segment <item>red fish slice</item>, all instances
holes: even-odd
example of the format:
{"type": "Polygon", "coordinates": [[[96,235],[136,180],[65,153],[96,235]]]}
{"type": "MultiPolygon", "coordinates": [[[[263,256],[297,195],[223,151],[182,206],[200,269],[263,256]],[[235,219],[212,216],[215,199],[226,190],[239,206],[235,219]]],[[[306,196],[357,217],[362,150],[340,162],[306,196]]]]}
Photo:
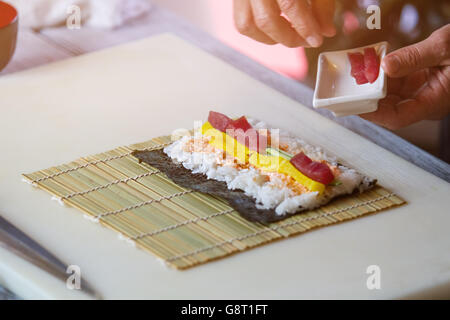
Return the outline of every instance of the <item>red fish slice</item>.
{"type": "Polygon", "coordinates": [[[242,143],[251,150],[259,152],[264,153],[267,146],[267,137],[259,135],[258,131],[252,128],[251,124],[247,120],[245,116],[241,117],[231,121],[227,129],[234,129],[235,133],[234,135],[238,142],[242,143]]]}
{"type": "Polygon", "coordinates": [[[364,84],[369,82],[365,74],[365,58],[362,53],[357,52],[355,53],[348,53],[348,57],[351,64],[351,74],[355,79],[357,84],[359,85],[364,84]]]}
{"type": "Polygon", "coordinates": [[[268,142],[268,138],[264,135],[260,135],[256,129],[253,129],[251,125],[247,120],[245,116],[243,116],[235,120],[232,119],[223,114],[218,112],[210,111],[208,118],[208,122],[216,129],[225,133],[229,134],[235,138],[239,143],[243,144],[251,150],[264,154],[267,147],[268,142]],[[235,130],[232,132],[228,130],[235,130]]]}
{"type": "Polygon", "coordinates": [[[378,56],[374,48],[365,48],[364,51],[364,62],[365,68],[364,72],[365,76],[370,83],[374,83],[377,79],[379,74],[380,66],[380,61],[378,56]]]}
{"type": "Polygon", "coordinates": [[[313,161],[307,156],[302,152],[293,157],[290,161],[296,168],[306,176],[315,181],[322,183],[326,185],[330,183],[334,180],[334,176],[330,168],[326,164],[319,162],[313,161]]]}
{"type": "Polygon", "coordinates": [[[241,129],[245,132],[253,127],[248,123],[248,122],[245,116],[243,116],[239,118],[230,122],[227,128],[228,129],[241,129]]]}
{"type": "Polygon", "coordinates": [[[223,114],[218,112],[210,111],[209,114],[208,118],[208,122],[216,129],[220,131],[225,132],[229,125],[232,120],[227,116],[223,114]]]}

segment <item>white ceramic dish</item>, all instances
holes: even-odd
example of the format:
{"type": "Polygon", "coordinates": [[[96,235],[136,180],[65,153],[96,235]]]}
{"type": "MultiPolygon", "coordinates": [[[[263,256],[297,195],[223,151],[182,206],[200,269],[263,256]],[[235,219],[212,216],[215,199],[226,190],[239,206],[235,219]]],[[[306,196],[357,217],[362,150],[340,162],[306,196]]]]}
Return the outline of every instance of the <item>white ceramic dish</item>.
{"type": "Polygon", "coordinates": [[[387,50],[387,42],[381,42],[368,46],[340,51],[326,52],[321,53],[319,57],[317,78],[313,101],[314,108],[325,108],[332,111],[337,117],[372,112],[378,109],[378,101],[386,96],[386,76],[382,67],[377,79],[374,83],[369,83],[359,86],[351,75],[351,66],[346,53],[359,52],[363,52],[364,48],[370,47],[374,47],[381,61],[386,54],[387,50]]]}

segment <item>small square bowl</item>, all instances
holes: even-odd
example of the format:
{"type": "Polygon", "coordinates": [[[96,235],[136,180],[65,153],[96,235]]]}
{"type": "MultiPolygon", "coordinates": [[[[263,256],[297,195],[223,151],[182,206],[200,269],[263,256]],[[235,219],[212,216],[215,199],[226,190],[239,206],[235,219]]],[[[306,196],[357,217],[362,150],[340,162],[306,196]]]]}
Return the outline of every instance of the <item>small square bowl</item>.
{"type": "Polygon", "coordinates": [[[378,107],[378,100],[383,99],[386,95],[387,84],[384,70],[380,67],[380,71],[377,80],[373,83],[358,85],[355,80],[351,75],[351,65],[347,53],[359,52],[363,53],[364,48],[373,47],[381,61],[387,53],[387,42],[381,42],[363,47],[339,51],[327,52],[321,53],[319,57],[317,78],[313,101],[314,108],[324,108],[331,111],[338,117],[366,113],[376,111],[378,107]]]}

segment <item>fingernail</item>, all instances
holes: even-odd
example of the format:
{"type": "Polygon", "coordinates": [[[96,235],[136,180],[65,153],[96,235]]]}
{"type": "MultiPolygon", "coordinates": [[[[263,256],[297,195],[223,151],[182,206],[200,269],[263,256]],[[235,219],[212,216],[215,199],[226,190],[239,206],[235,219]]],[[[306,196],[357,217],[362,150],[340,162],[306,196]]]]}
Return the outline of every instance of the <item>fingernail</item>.
{"type": "Polygon", "coordinates": [[[337,33],[337,32],[335,28],[331,28],[333,29],[330,29],[328,36],[332,37],[336,35],[337,33]]]}
{"type": "Polygon", "coordinates": [[[323,32],[323,34],[327,37],[333,37],[335,36],[337,32],[335,28],[333,27],[329,27],[328,29],[323,32]]]}
{"type": "Polygon", "coordinates": [[[314,36],[309,36],[306,40],[310,46],[315,47],[319,47],[321,45],[321,41],[318,37],[314,36]]]}
{"type": "Polygon", "coordinates": [[[392,74],[394,74],[398,72],[400,68],[400,62],[396,56],[394,55],[388,56],[390,55],[386,56],[382,63],[383,65],[383,70],[384,68],[386,72],[387,71],[392,74]]]}

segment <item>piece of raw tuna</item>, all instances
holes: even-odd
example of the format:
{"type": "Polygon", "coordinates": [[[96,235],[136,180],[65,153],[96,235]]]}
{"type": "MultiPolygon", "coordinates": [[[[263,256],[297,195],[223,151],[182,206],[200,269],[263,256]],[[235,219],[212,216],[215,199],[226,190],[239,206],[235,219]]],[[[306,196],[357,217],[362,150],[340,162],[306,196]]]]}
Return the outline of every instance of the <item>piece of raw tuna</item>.
{"type": "Polygon", "coordinates": [[[348,53],[348,57],[351,65],[351,74],[355,79],[357,84],[359,85],[364,84],[369,82],[365,74],[365,60],[364,55],[358,52],[354,53],[348,53]]]}
{"type": "Polygon", "coordinates": [[[365,48],[364,51],[364,63],[365,67],[364,72],[365,76],[370,83],[374,83],[378,77],[379,74],[380,64],[379,58],[374,48],[365,48]]]}
{"type": "Polygon", "coordinates": [[[229,125],[232,120],[227,116],[223,114],[218,112],[210,111],[209,114],[208,118],[208,122],[216,129],[223,132],[226,132],[226,130],[229,126],[229,125]]]}
{"type": "Polygon", "coordinates": [[[315,181],[322,183],[326,185],[330,183],[334,180],[334,176],[330,169],[325,163],[319,162],[314,161],[307,156],[302,152],[294,156],[290,161],[298,170],[306,176],[315,181]]]}

